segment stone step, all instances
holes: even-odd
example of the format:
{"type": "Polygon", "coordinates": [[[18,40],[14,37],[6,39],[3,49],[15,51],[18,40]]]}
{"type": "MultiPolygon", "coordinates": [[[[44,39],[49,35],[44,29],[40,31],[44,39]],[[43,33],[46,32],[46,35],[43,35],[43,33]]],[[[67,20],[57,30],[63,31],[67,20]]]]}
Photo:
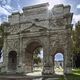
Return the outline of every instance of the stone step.
{"type": "Polygon", "coordinates": [[[40,78],[37,78],[32,80],[58,80],[60,78],[48,78],[44,79],[40,78]]]}
{"type": "Polygon", "coordinates": [[[35,78],[37,79],[32,79],[35,80],[42,80],[42,78],[35,78]]]}
{"type": "Polygon", "coordinates": [[[42,76],[44,78],[38,78],[32,80],[59,80],[59,78],[60,78],[64,75],[46,75],[42,76]]]}
{"type": "Polygon", "coordinates": [[[45,79],[48,80],[58,80],[60,78],[47,78],[49,79],[45,79]]]}

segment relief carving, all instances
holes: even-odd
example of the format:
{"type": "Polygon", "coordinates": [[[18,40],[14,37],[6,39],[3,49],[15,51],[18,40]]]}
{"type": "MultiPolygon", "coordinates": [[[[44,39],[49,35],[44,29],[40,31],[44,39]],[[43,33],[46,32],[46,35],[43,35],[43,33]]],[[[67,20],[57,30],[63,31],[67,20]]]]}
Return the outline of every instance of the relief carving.
{"type": "Polygon", "coordinates": [[[19,49],[19,40],[15,39],[11,40],[7,40],[7,47],[11,50],[19,49]]]}

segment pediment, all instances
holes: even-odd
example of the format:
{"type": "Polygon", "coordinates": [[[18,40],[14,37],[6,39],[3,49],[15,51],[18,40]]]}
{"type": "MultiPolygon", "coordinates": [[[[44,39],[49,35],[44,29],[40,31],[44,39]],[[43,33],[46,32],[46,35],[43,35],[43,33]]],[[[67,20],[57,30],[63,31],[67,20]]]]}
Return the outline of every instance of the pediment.
{"type": "Polygon", "coordinates": [[[35,25],[37,24],[32,24],[30,27],[26,28],[20,32],[23,32],[21,33],[31,32],[35,32],[46,31],[48,29],[46,28],[41,26],[35,25]]]}

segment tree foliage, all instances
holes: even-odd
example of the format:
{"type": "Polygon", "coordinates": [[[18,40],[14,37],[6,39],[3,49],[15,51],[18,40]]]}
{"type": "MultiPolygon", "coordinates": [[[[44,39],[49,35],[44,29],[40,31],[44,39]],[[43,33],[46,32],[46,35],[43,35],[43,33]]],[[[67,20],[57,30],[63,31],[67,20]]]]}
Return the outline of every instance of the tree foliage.
{"type": "Polygon", "coordinates": [[[73,53],[73,66],[78,67],[76,68],[80,67],[80,22],[78,22],[75,27],[75,30],[72,31],[72,35],[73,43],[73,51],[72,49],[73,53]]]}
{"type": "Polygon", "coordinates": [[[36,49],[35,50],[33,54],[34,54],[33,57],[34,64],[42,63],[41,62],[41,58],[37,55],[41,53],[40,52],[42,48],[40,47],[36,49]]]}

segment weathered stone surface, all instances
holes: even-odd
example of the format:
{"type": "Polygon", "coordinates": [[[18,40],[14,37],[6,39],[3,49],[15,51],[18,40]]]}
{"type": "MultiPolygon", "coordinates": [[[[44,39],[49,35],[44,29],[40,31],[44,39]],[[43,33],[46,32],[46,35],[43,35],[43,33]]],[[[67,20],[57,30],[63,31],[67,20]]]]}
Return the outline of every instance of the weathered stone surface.
{"type": "MultiPolygon", "coordinates": [[[[53,63],[51,59],[51,56],[55,54],[57,52],[62,52],[64,55],[64,73],[71,73],[71,61],[69,55],[71,56],[71,43],[70,45],[71,39],[71,27],[72,13],[70,13],[70,6],[58,5],[53,7],[51,11],[48,10],[48,3],[44,3],[46,4],[41,4],[33,6],[27,7],[28,8],[23,8],[23,12],[22,14],[18,13],[15,13],[10,16],[9,17],[9,25],[6,26],[6,23],[5,25],[3,24],[5,32],[4,49],[3,47],[4,57],[4,63],[3,61],[4,67],[1,67],[1,73],[5,71],[8,75],[8,71],[10,75],[10,73],[8,67],[9,62],[8,60],[9,52],[12,51],[16,51],[17,55],[17,69],[13,71],[13,70],[11,71],[18,73],[24,73],[31,72],[32,70],[32,57],[34,49],[40,46],[44,47],[43,48],[44,53],[42,54],[44,55],[43,58],[44,61],[43,62],[44,65],[43,70],[43,74],[53,74],[54,72],[53,67],[54,67],[53,63]]],[[[11,61],[14,62],[14,61],[15,60],[11,61]]]]}

